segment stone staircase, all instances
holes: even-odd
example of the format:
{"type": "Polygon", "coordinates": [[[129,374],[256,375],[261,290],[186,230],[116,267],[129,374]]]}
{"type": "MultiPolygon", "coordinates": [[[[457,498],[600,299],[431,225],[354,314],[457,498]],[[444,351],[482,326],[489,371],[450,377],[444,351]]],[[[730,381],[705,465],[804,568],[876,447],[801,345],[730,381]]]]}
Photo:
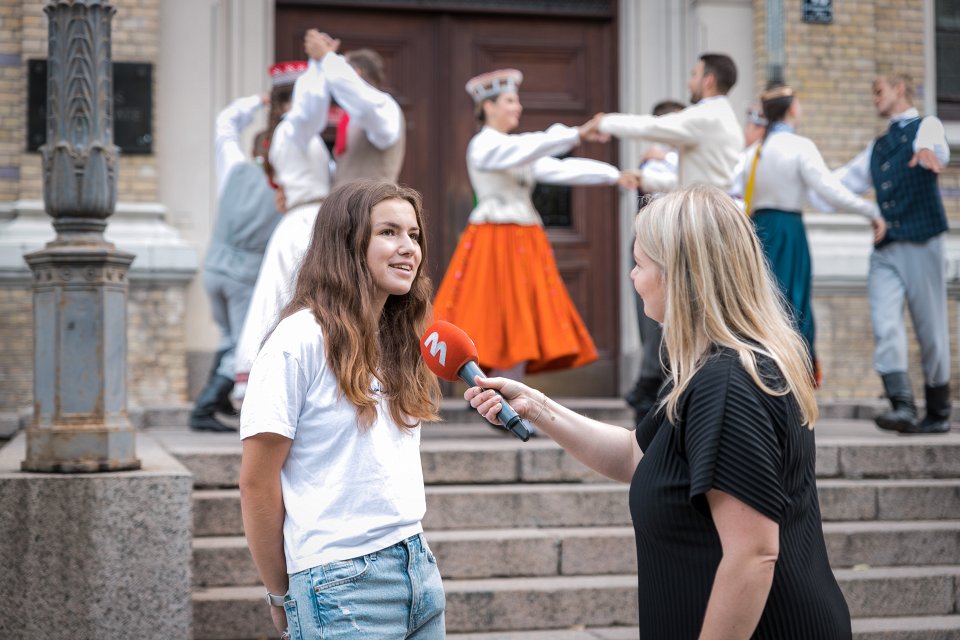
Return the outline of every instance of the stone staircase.
{"type": "MultiPolygon", "coordinates": [[[[447,630],[451,640],[620,640],[637,638],[635,552],[625,485],[613,484],[583,467],[545,437],[525,443],[498,434],[467,413],[460,402],[445,404],[445,423],[424,427],[422,453],[427,498],[426,535],[443,574],[447,600],[447,630]]],[[[828,552],[853,616],[855,640],[943,640],[960,638],[960,434],[907,438],[879,432],[866,420],[825,419],[818,423],[818,480],[828,552]]],[[[276,636],[262,599],[263,590],[243,538],[237,484],[241,447],[235,435],[201,434],[152,426],[149,432],[194,473],[194,637],[198,640],[243,640],[276,636]]],[[[602,419],[624,422],[629,418],[620,401],[581,401],[581,410],[602,419]]]]}

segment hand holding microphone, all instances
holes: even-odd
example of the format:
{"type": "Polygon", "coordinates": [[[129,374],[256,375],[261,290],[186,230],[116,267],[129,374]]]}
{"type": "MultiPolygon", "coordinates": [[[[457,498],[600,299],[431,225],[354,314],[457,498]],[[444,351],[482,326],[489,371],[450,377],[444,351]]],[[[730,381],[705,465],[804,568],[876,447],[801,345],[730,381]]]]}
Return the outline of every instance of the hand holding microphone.
{"type": "MultiPolygon", "coordinates": [[[[447,321],[436,321],[425,333],[420,342],[421,353],[431,371],[444,380],[455,381],[459,378],[472,388],[477,385],[476,377],[486,377],[477,364],[478,358],[476,347],[464,331],[447,321]]],[[[527,441],[532,433],[532,429],[502,397],[499,401],[501,408],[496,416],[502,425],[523,441],[527,441]]],[[[483,398],[481,403],[473,405],[473,399],[481,394],[472,394],[470,405],[479,408],[484,402],[489,403],[494,397],[483,398]]],[[[490,404],[484,414],[489,420],[495,423],[488,414],[495,404],[490,404]]],[[[512,381],[505,381],[500,387],[501,389],[512,381]]]]}

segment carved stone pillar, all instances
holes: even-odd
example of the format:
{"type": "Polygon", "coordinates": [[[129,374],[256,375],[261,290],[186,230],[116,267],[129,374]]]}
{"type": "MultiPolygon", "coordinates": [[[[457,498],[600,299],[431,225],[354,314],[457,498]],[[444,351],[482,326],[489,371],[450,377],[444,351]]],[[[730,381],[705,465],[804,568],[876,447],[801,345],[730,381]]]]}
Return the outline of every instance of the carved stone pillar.
{"type": "Polygon", "coordinates": [[[115,9],[105,0],[51,0],[45,8],[49,25],[47,140],[42,148],[45,206],[58,236],[43,249],[24,256],[34,275],[34,417],[27,431],[27,449],[23,470],[65,473],[138,469],[141,463],[135,454],[134,433],[126,413],[126,312],[127,272],[134,255],[120,251],[102,236],[115,205],[118,152],[112,138],[112,89],[111,22],[115,9]]]}

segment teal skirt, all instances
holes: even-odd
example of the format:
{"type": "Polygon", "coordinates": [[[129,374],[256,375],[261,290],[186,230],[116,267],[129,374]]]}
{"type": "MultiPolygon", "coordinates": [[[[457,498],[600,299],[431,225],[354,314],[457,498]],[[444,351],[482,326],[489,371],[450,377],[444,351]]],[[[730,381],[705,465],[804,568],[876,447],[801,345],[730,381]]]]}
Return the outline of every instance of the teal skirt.
{"type": "Polygon", "coordinates": [[[808,241],[801,213],[774,209],[758,209],[752,216],[754,227],[772,272],[787,303],[795,326],[806,343],[812,364],[816,362],[815,351],[815,325],[812,308],[812,268],[808,241]]]}

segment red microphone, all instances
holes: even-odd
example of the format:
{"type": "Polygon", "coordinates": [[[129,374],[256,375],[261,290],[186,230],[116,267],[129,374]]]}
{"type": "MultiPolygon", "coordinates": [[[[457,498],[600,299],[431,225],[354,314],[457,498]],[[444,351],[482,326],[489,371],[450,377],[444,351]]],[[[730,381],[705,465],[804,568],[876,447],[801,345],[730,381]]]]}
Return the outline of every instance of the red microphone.
{"type": "MultiPolygon", "coordinates": [[[[478,365],[478,354],[475,344],[463,330],[449,322],[440,320],[427,329],[421,340],[420,347],[422,355],[429,369],[439,377],[449,381],[463,380],[469,386],[476,386],[475,377],[485,375],[478,365]]],[[[501,397],[502,408],[497,417],[505,427],[524,442],[530,438],[532,430],[510,405],[501,397]]]]}

